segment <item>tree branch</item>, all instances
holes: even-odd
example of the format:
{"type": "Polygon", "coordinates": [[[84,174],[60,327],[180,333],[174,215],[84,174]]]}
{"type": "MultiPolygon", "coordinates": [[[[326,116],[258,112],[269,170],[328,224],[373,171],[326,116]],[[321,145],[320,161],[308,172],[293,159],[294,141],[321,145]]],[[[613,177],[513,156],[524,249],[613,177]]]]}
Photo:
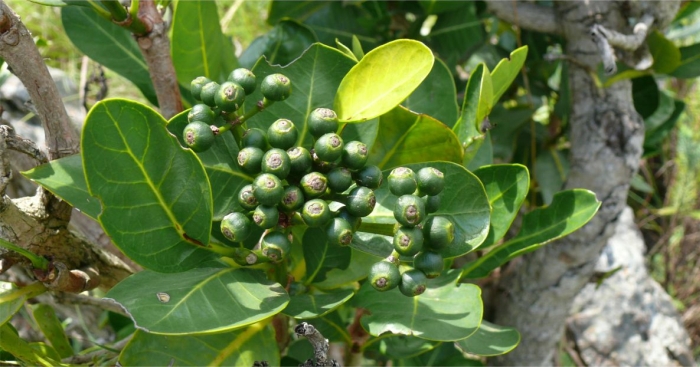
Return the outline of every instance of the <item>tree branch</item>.
{"type": "Polygon", "coordinates": [[[334,360],[330,360],[328,356],[329,346],[328,339],[324,338],[322,334],[312,325],[305,322],[303,322],[296,326],[294,330],[297,335],[306,337],[313,346],[314,350],[315,363],[308,363],[312,361],[308,361],[303,365],[324,366],[337,366],[338,364],[334,360]]]}
{"type": "Polygon", "coordinates": [[[33,158],[41,164],[49,162],[44,152],[39,149],[34,142],[16,135],[13,128],[7,125],[2,125],[0,128],[0,139],[3,139],[8,149],[14,150],[26,154],[33,158]]]}
{"type": "MultiPolygon", "coordinates": [[[[627,35],[607,28],[600,24],[593,25],[591,32],[591,36],[599,51],[603,60],[604,68],[607,74],[612,74],[616,72],[615,57],[613,47],[632,52],[638,50],[643,44],[647,36],[649,30],[655,19],[651,14],[644,14],[638,23],[634,27],[633,34],[627,35]]],[[[653,62],[650,53],[647,57],[643,57],[641,62],[637,62],[635,66],[639,71],[650,67],[653,62]]]]}
{"type": "Polygon", "coordinates": [[[557,23],[557,18],[553,8],[531,3],[525,3],[514,0],[505,1],[501,0],[488,0],[487,5],[488,9],[495,14],[498,18],[524,29],[545,33],[560,34],[561,30],[557,23]]]}

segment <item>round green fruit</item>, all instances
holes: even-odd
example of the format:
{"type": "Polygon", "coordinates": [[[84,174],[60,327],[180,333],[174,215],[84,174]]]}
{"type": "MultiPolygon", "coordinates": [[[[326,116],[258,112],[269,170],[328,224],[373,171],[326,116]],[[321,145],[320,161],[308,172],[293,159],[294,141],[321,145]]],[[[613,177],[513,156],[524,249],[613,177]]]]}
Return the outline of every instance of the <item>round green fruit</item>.
{"type": "Polygon", "coordinates": [[[247,147],[240,150],[236,160],[238,164],[244,172],[251,174],[256,174],[261,172],[261,164],[263,161],[264,154],[262,150],[256,147],[247,147]]]}
{"type": "Polygon", "coordinates": [[[353,183],[352,174],[347,168],[343,167],[336,167],[331,170],[327,175],[328,183],[328,187],[333,191],[337,193],[341,193],[348,189],[353,183]]]}
{"type": "Polygon", "coordinates": [[[290,96],[292,89],[291,85],[291,81],[285,76],[281,74],[271,74],[264,78],[261,84],[261,91],[263,95],[267,100],[274,101],[281,101],[286,99],[290,96]]]}
{"type": "Polygon", "coordinates": [[[436,196],[427,196],[425,200],[425,204],[427,213],[432,213],[436,212],[439,208],[439,207],[441,200],[439,195],[434,195],[436,196]]]}
{"type": "Polygon", "coordinates": [[[336,245],[343,246],[348,246],[352,242],[353,234],[353,229],[350,223],[339,217],[335,217],[330,223],[327,229],[327,234],[329,243],[336,245]]]}
{"type": "Polygon", "coordinates": [[[303,206],[301,216],[305,223],[310,227],[320,227],[325,225],[331,220],[332,216],[329,208],[327,203],[323,200],[319,199],[313,199],[306,202],[303,206]]]}
{"type": "Polygon", "coordinates": [[[212,81],[204,76],[200,76],[192,80],[191,84],[191,88],[190,88],[192,96],[196,101],[201,101],[201,93],[204,85],[212,81]]]}
{"type": "Polygon", "coordinates": [[[304,199],[303,191],[299,187],[292,185],[285,188],[284,194],[280,202],[279,206],[283,211],[288,212],[293,212],[299,210],[303,205],[305,200],[304,199]]]}
{"type": "Polygon", "coordinates": [[[354,216],[350,214],[347,210],[347,208],[343,207],[338,213],[337,217],[341,218],[345,220],[351,225],[353,232],[355,232],[359,229],[362,222],[362,218],[354,216]]]}
{"type": "Polygon", "coordinates": [[[261,228],[266,229],[273,228],[278,224],[279,220],[279,213],[277,207],[271,206],[260,205],[253,211],[253,222],[261,228]]]}
{"type": "Polygon", "coordinates": [[[334,133],[329,133],[324,135],[317,139],[314,145],[314,150],[316,154],[321,161],[328,162],[333,162],[341,158],[343,151],[343,146],[344,146],[342,138],[338,135],[334,133]]]}
{"type": "Polygon", "coordinates": [[[218,108],[219,108],[223,111],[230,112],[235,112],[243,105],[245,98],[245,91],[239,84],[228,81],[221,84],[215,96],[215,102],[218,108]]]}
{"type": "Polygon", "coordinates": [[[377,291],[387,291],[397,287],[401,281],[401,275],[398,266],[391,262],[385,261],[380,261],[372,265],[368,277],[370,283],[377,291]]]}
{"type": "Polygon", "coordinates": [[[239,205],[246,210],[253,210],[260,204],[254,196],[254,192],[253,185],[249,184],[244,186],[239,192],[237,197],[239,205]]]}
{"type": "Polygon", "coordinates": [[[443,190],[444,186],[444,174],[440,171],[432,167],[425,167],[420,169],[417,173],[417,181],[418,187],[422,194],[432,196],[437,195],[443,190]]]}
{"type": "Polygon", "coordinates": [[[312,157],[310,153],[306,148],[302,147],[295,147],[286,151],[290,159],[291,168],[290,172],[296,175],[302,175],[307,173],[311,171],[312,167],[313,161],[312,157]]]}
{"type": "Polygon", "coordinates": [[[317,108],[308,116],[307,125],[312,136],[317,139],[326,134],[331,133],[336,133],[338,129],[338,121],[337,114],[333,110],[326,108],[317,108]]]}
{"type": "Polygon", "coordinates": [[[341,163],[346,167],[350,169],[356,170],[360,169],[364,167],[368,159],[369,152],[367,146],[363,143],[359,141],[349,141],[344,147],[341,157],[341,163]]]}
{"type": "Polygon", "coordinates": [[[298,136],[298,132],[294,124],[289,119],[278,119],[268,128],[267,135],[269,144],[274,148],[285,149],[285,150],[293,147],[297,140],[298,136]]]}
{"type": "Polygon", "coordinates": [[[200,94],[202,102],[211,107],[216,107],[216,103],[215,98],[220,86],[219,84],[213,81],[210,81],[203,86],[200,94]]]}
{"type": "Polygon", "coordinates": [[[454,225],[448,218],[441,216],[434,216],[429,218],[423,226],[423,230],[426,246],[432,250],[439,251],[450,245],[454,240],[455,230],[454,225]]]}
{"type": "Polygon", "coordinates": [[[261,250],[263,255],[264,255],[273,262],[281,261],[291,250],[291,242],[287,235],[279,231],[273,231],[267,234],[266,234],[261,243],[261,250]]]}
{"type": "Polygon", "coordinates": [[[391,171],[391,172],[387,178],[387,180],[391,193],[397,196],[408,195],[414,193],[417,187],[416,179],[415,178],[415,174],[410,168],[404,167],[398,167],[391,171]]]}
{"type": "Polygon", "coordinates": [[[202,152],[210,148],[214,144],[215,136],[210,126],[204,122],[200,121],[193,121],[184,128],[183,137],[186,146],[197,152],[202,152]]]}
{"type": "Polygon", "coordinates": [[[253,183],[254,193],[255,197],[261,205],[274,206],[278,204],[284,195],[284,188],[280,179],[276,175],[264,173],[256,177],[253,183]]]}
{"type": "Polygon", "coordinates": [[[427,288],[427,278],[425,274],[421,271],[417,269],[411,269],[404,272],[401,276],[401,281],[399,285],[399,289],[404,296],[412,297],[417,296],[425,292],[427,288]]]}
{"type": "Polygon", "coordinates": [[[240,85],[244,90],[246,95],[253,93],[256,88],[256,78],[254,74],[250,70],[243,68],[238,68],[233,70],[228,77],[228,81],[234,82],[240,85]]]}
{"type": "Polygon", "coordinates": [[[327,184],[328,180],[323,174],[316,172],[312,172],[301,177],[300,184],[306,198],[315,198],[319,197],[325,193],[327,188],[327,184]]]}
{"type": "Polygon", "coordinates": [[[188,115],[188,122],[199,121],[204,122],[208,124],[212,124],[216,117],[214,112],[210,107],[205,104],[195,104],[189,112],[188,115]]]}
{"type": "Polygon", "coordinates": [[[243,147],[254,147],[258,148],[262,150],[266,150],[268,145],[267,136],[265,132],[257,128],[252,128],[247,130],[246,130],[242,137],[241,142],[243,147]]]}
{"type": "Polygon", "coordinates": [[[240,242],[248,238],[251,232],[251,224],[246,215],[238,212],[228,213],[222,220],[220,227],[222,234],[228,239],[235,242],[240,242]]]}
{"type": "Polygon", "coordinates": [[[367,166],[354,173],[354,178],[358,185],[368,187],[372,189],[376,189],[380,187],[383,180],[383,175],[381,171],[376,165],[367,166]]]}
{"type": "Polygon", "coordinates": [[[376,198],[374,192],[368,188],[363,186],[359,186],[355,188],[348,194],[346,202],[346,209],[350,215],[358,217],[364,217],[369,215],[373,211],[376,204],[376,198]]]}
{"type": "Polygon", "coordinates": [[[407,227],[403,226],[398,229],[393,238],[394,249],[400,254],[406,256],[413,256],[423,249],[424,236],[420,228],[412,227],[407,227]]]}
{"type": "Polygon", "coordinates": [[[286,151],[277,148],[273,148],[264,153],[261,166],[262,172],[267,173],[273,174],[279,178],[282,179],[286,178],[290,171],[291,167],[291,163],[286,151]]]}
{"type": "Polygon", "coordinates": [[[414,256],[414,261],[413,266],[424,273],[426,277],[430,279],[438,277],[444,269],[444,264],[442,255],[438,253],[430,251],[423,251],[425,252],[420,252],[414,256]]]}
{"type": "Polygon", "coordinates": [[[421,198],[413,195],[402,195],[396,202],[394,209],[394,216],[397,221],[404,226],[413,227],[419,224],[425,217],[426,213],[424,203],[421,198]]]}

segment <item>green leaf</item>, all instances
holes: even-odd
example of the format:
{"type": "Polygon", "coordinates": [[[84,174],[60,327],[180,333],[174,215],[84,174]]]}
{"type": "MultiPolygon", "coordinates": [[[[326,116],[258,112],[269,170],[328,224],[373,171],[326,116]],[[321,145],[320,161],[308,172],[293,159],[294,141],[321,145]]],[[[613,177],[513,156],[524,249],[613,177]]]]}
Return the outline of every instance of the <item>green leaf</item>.
{"type": "Polygon", "coordinates": [[[251,325],[246,328],[212,335],[188,335],[178,336],[150,334],[138,329],[132,339],[122,352],[119,359],[120,364],[124,366],[221,366],[252,366],[255,361],[265,360],[272,366],[278,366],[280,362],[279,350],[275,338],[275,334],[269,319],[251,325]]]}
{"type": "Polygon", "coordinates": [[[493,145],[491,139],[491,133],[487,131],[487,133],[483,135],[483,139],[478,139],[465,149],[465,158],[463,159],[463,163],[468,170],[473,171],[483,166],[489,165],[493,164],[493,145]]]}
{"type": "Polygon", "coordinates": [[[681,58],[680,64],[670,75],[677,78],[692,79],[700,76],[700,43],[680,48],[681,58]]]}
{"type": "Polygon", "coordinates": [[[332,269],[326,272],[326,280],[319,282],[315,282],[312,286],[324,290],[332,290],[361,280],[367,277],[372,265],[382,259],[381,258],[365,252],[352,249],[350,262],[346,269],[332,269]]]}
{"type": "Polygon", "coordinates": [[[518,164],[504,164],[498,165],[484,166],[474,172],[484,186],[487,195],[492,209],[489,233],[482,247],[490,246],[503,237],[516,217],[529,189],[529,173],[526,167],[518,164]]]}
{"type": "Polygon", "coordinates": [[[365,54],[360,41],[358,37],[354,34],[352,37],[352,51],[358,61],[362,59],[363,58],[365,54]]]}
{"type": "Polygon", "coordinates": [[[460,2],[456,1],[426,0],[419,0],[418,2],[427,14],[437,14],[449,11],[452,11],[464,5],[460,2]]]}
{"type": "MultiPolygon", "coordinates": [[[[256,115],[247,122],[249,127],[258,127],[266,130],[277,119],[286,118],[292,121],[296,126],[299,133],[297,144],[310,148],[314,144],[306,122],[309,114],[315,109],[320,107],[331,108],[336,91],[346,73],[351,69],[355,62],[338,50],[321,44],[315,44],[304,52],[302,56],[286,67],[271,66],[261,58],[253,69],[259,84],[268,74],[281,73],[287,76],[292,84],[292,92],[290,97],[281,102],[277,102],[256,115]]],[[[256,108],[255,103],[263,98],[259,87],[255,92],[246,98],[246,109],[256,108]]]]}
{"type": "Polygon", "coordinates": [[[105,231],[122,251],[133,260],[148,269],[164,272],[175,272],[190,269],[216,256],[204,248],[208,246],[212,217],[211,192],[206,174],[201,164],[193,152],[182,148],[176,139],[166,131],[164,118],[148,107],[132,101],[114,99],[100,102],[93,107],[86,119],[82,135],[81,148],[86,179],[90,194],[102,201],[103,210],[98,218],[105,231]]]}
{"type": "Polygon", "coordinates": [[[329,45],[333,44],[336,38],[347,44],[352,44],[352,36],[356,36],[365,46],[370,48],[379,44],[373,29],[382,26],[381,14],[374,14],[366,8],[378,8],[382,6],[381,2],[364,3],[356,2],[352,3],[336,1],[324,2],[319,2],[319,7],[321,4],[329,6],[323,6],[311,14],[305,17],[304,24],[310,27],[314,32],[320,42],[329,45]]]}
{"type": "MultiPolygon", "coordinates": [[[[453,366],[457,367],[476,366],[485,366],[480,360],[467,358],[455,347],[455,343],[451,343],[445,342],[428,352],[407,360],[405,359],[400,361],[396,366],[413,366],[436,367],[442,367],[453,366]]],[[[476,356],[470,356],[474,358],[476,356]]]]}
{"type": "MultiPolygon", "coordinates": [[[[217,136],[214,143],[208,150],[196,153],[208,176],[213,197],[213,220],[219,221],[229,213],[243,209],[238,202],[237,195],[241,188],[247,184],[251,184],[254,178],[241,170],[237,163],[239,148],[232,133],[225,133],[217,136]]],[[[184,147],[183,132],[188,123],[187,116],[189,109],[171,118],[166,129],[175,136],[184,147]]]]}
{"type": "Polygon", "coordinates": [[[482,21],[476,14],[476,2],[454,2],[462,4],[462,6],[440,14],[439,15],[428,36],[428,40],[431,47],[440,58],[445,61],[450,70],[455,70],[455,65],[463,61],[466,61],[466,57],[482,45],[485,33],[483,28],[482,21]]]}
{"type": "Polygon", "coordinates": [[[658,149],[663,139],[673,130],[676,123],[685,110],[686,104],[682,101],[678,100],[674,100],[674,109],[672,114],[659,126],[651,130],[645,130],[645,140],[644,142],[645,148],[655,147],[658,149]]]}
{"type": "Polygon", "coordinates": [[[468,338],[458,341],[455,344],[462,352],[482,356],[493,356],[505,354],[514,349],[520,343],[520,335],[515,328],[507,327],[494,324],[484,320],[479,327],[476,333],[468,338]]]}
{"type": "Polygon", "coordinates": [[[428,115],[442,122],[446,125],[451,128],[457,120],[459,115],[457,101],[456,90],[453,77],[446,65],[441,60],[437,59],[427,77],[418,87],[402,104],[405,107],[412,111],[428,115]]]}
{"type": "Polygon", "coordinates": [[[49,6],[59,7],[72,6],[70,5],[92,8],[93,5],[89,2],[82,0],[29,0],[29,1],[40,5],[49,6]]]}
{"type": "Polygon", "coordinates": [[[551,205],[534,210],[523,217],[522,228],[517,236],[493,249],[485,255],[477,260],[469,263],[463,267],[462,276],[466,278],[476,278],[485,277],[494,269],[516,257],[532,251],[552,241],[567,235],[586,224],[596,213],[600,205],[593,192],[581,189],[573,189],[559,192],[555,194],[551,205]]]}
{"type": "Polygon", "coordinates": [[[507,90],[518,75],[526,60],[528,52],[528,46],[523,46],[510,53],[510,58],[501,60],[491,73],[493,84],[493,98],[492,105],[494,105],[507,90]]]}
{"type": "Polygon", "coordinates": [[[351,338],[347,331],[348,323],[344,322],[337,310],[323,316],[310,320],[310,323],[326,338],[333,342],[343,342],[349,344],[353,343],[352,342],[351,338]]]}
{"type": "Polygon", "coordinates": [[[87,185],[83,171],[82,158],[80,155],[74,155],[51,161],[21,173],[26,177],[39,184],[77,209],[92,218],[96,220],[101,211],[101,206],[99,200],[89,194],[87,189],[87,185]]]}
{"type": "Polygon", "coordinates": [[[290,63],[298,57],[309,47],[316,41],[316,37],[308,27],[292,20],[285,19],[281,21],[271,30],[265,34],[255,39],[243,53],[239,59],[242,66],[249,68],[253,67],[257,61],[261,56],[265,56],[269,64],[286,65],[290,63]]]}
{"type": "Polygon", "coordinates": [[[395,334],[410,335],[423,339],[441,341],[451,341],[463,339],[473,334],[477,329],[481,321],[483,312],[483,306],[481,298],[481,291],[478,286],[471,284],[457,284],[458,270],[444,273],[439,277],[428,281],[427,290],[421,295],[414,297],[406,297],[397,288],[384,292],[377,291],[367,281],[352,300],[353,305],[360,307],[369,311],[360,320],[362,325],[371,335],[378,336],[387,332],[395,334]]]}
{"type": "Polygon", "coordinates": [[[17,333],[8,322],[0,325],[0,350],[10,351],[16,359],[23,362],[27,365],[36,366],[45,366],[49,367],[56,366],[68,366],[59,360],[56,360],[38,350],[28,343],[19,337],[17,333]]]}
{"type": "Polygon", "coordinates": [[[197,1],[177,0],[175,4],[171,26],[171,53],[178,81],[181,85],[189,87],[192,80],[199,76],[204,76],[212,80],[220,82],[226,80],[227,76],[238,65],[231,41],[222,34],[216,3],[211,1],[197,1]]]}
{"type": "Polygon", "coordinates": [[[305,231],[302,239],[304,258],[306,261],[306,275],[305,284],[310,284],[314,282],[320,282],[327,279],[327,274],[330,270],[337,269],[346,269],[350,263],[351,251],[350,247],[342,247],[328,242],[325,230],[320,228],[310,228],[305,231]]]}
{"type": "Polygon", "coordinates": [[[391,110],[409,96],[421,83],[428,75],[433,65],[434,58],[432,53],[428,47],[417,41],[403,39],[390,42],[376,48],[365,55],[347,74],[343,79],[335,97],[334,108],[341,122],[359,122],[368,120],[381,115],[391,110]]]}
{"type": "Polygon", "coordinates": [[[329,293],[304,294],[292,296],[288,305],[282,312],[291,317],[298,319],[311,319],[323,316],[333,311],[349,300],[354,294],[353,289],[345,289],[329,293]]]}
{"type": "Polygon", "coordinates": [[[554,148],[550,148],[538,152],[535,164],[535,168],[534,172],[544,203],[548,205],[552,202],[554,195],[562,189],[568,175],[569,169],[569,162],[565,153],[554,148]]]}
{"type": "Polygon", "coordinates": [[[645,128],[646,134],[651,132],[663,124],[673,114],[674,110],[674,102],[675,100],[672,95],[668,92],[664,90],[659,90],[659,97],[658,106],[654,112],[648,117],[644,118],[645,128]]]}
{"type": "Polygon", "coordinates": [[[32,314],[34,319],[44,335],[61,358],[66,358],[73,355],[73,349],[64,331],[63,327],[54,310],[49,304],[39,304],[34,306],[33,307],[32,314]]]}
{"type": "Polygon", "coordinates": [[[267,22],[271,25],[275,25],[284,18],[289,18],[301,21],[305,20],[310,16],[331,3],[331,1],[296,1],[274,0],[269,3],[267,22]]]}
{"type": "Polygon", "coordinates": [[[289,301],[289,296],[279,284],[268,280],[262,271],[249,269],[217,268],[196,268],[183,273],[163,274],[146,270],[135,274],[122,281],[109,291],[106,297],[113,299],[124,307],[134,321],[137,328],[156,334],[179,335],[197,333],[214,333],[228,331],[258,322],[281,311],[289,301]]]}
{"type": "Polygon", "coordinates": [[[66,34],[74,45],[83,53],[95,61],[131,81],[153,105],[158,105],[155,91],[152,84],[148,67],[135,40],[129,31],[99,16],[93,9],[79,6],[69,6],[61,9],[61,18],[66,34]]]}
{"type": "Polygon", "coordinates": [[[655,30],[647,36],[647,42],[654,61],[652,67],[652,69],[658,73],[665,74],[673,72],[681,63],[681,53],[678,47],[672,42],[666,38],[663,34],[656,30],[655,30]]]}
{"type": "MultiPolygon", "coordinates": [[[[459,165],[447,162],[427,162],[404,165],[416,171],[423,167],[433,167],[443,172],[446,178],[445,186],[441,194],[441,204],[437,212],[432,214],[446,217],[455,224],[455,241],[441,253],[446,258],[461,256],[479,247],[486,237],[489,229],[490,206],[483,186],[476,176],[459,165]]],[[[388,256],[393,250],[392,237],[373,234],[378,233],[392,235],[396,221],[393,214],[393,210],[397,199],[389,190],[385,179],[381,187],[375,191],[377,203],[374,210],[369,216],[364,218],[359,232],[355,233],[351,247],[384,258],[388,256]],[[374,233],[364,233],[370,231],[374,233]]],[[[386,178],[390,170],[382,172],[386,178]]]]}
{"type": "Polygon", "coordinates": [[[429,160],[449,161],[458,163],[462,161],[462,150],[455,134],[445,125],[429,116],[414,113],[401,106],[399,106],[380,117],[379,130],[375,143],[370,150],[368,164],[374,164],[384,169],[412,163],[423,162],[429,160]]]}
{"type": "MultiPolygon", "coordinates": [[[[482,63],[477,66],[473,71],[469,79],[465,93],[461,114],[453,129],[462,147],[466,150],[474,143],[481,144],[476,139],[483,134],[481,126],[484,119],[490,114],[493,103],[493,92],[491,76],[486,66],[482,63]]],[[[466,160],[471,160],[473,155],[463,157],[466,160]]]]}
{"type": "Polygon", "coordinates": [[[370,355],[375,354],[384,358],[410,358],[428,352],[442,343],[405,335],[395,335],[385,334],[377,338],[371,339],[365,343],[364,350],[365,354],[370,355]]]}
{"type": "Polygon", "coordinates": [[[27,300],[45,292],[47,290],[42,283],[37,282],[22,288],[6,290],[0,294],[0,324],[4,324],[6,322],[24,305],[27,300]]]}
{"type": "Polygon", "coordinates": [[[343,44],[340,40],[336,38],[335,40],[336,46],[336,48],[350,58],[356,61],[357,62],[358,61],[357,57],[350,48],[343,44]]]}

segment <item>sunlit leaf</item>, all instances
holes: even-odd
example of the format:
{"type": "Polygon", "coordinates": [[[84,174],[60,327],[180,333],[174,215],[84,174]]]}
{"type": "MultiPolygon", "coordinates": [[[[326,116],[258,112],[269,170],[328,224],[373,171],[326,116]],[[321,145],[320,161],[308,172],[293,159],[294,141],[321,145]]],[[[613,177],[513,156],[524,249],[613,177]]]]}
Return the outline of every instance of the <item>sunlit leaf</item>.
{"type": "Polygon", "coordinates": [[[456,342],[455,345],[462,351],[466,353],[483,356],[493,356],[505,354],[514,349],[520,343],[520,335],[515,328],[496,325],[484,320],[480,325],[478,330],[470,337],[456,342]]]}

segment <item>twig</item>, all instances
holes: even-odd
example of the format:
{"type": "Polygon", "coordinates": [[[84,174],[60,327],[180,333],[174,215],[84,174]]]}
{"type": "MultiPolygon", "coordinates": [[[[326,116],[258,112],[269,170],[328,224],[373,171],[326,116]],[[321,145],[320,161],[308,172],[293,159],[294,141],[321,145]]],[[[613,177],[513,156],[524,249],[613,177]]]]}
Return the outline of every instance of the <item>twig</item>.
{"type": "Polygon", "coordinates": [[[494,13],[500,19],[528,30],[553,34],[561,34],[561,29],[557,23],[557,19],[554,8],[532,3],[519,2],[515,0],[506,1],[500,0],[488,0],[487,5],[488,9],[494,13]]]}
{"type": "Polygon", "coordinates": [[[98,298],[80,294],[61,292],[55,294],[55,298],[58,303],[74,305],[80,304],[81,305],[89,305],[98,307],[105,310],[120,314],[121,315],[128,316],[120,305],[108,299],[98,298]]]}
{"type": "MultiPolygon", "coordinates": [[[[614,47],[628,51],[634,51],[640,48],[646,38],[649,29],[654,21],[654,17],[646,13],[635,26],[632,35],[625,35],[619,32],[608,29],[602,25],[596,23],[591,29],[591,38],[598,48],[602,58],[605,71],[609,75],[615,73],[617,69],[615,62],[614,47]]],[[[644,62],[640,67],[650,66],[650,62],[644,62]]]]}
{"type": "Polygon", "coordinates": [[[82,355],[77,355],[63,359],[62,362],[70,364],[84,364],[92,361],[96,358],[100,357],[108,353],[113,353],[117,354],[119,353],[114,351],[120,351],[128,344],[132,337],[133,336],[129,336],[117,342],[113,345],[108,348],[113,350],[104,349],[98,350],[82,355]]]}
{"type": "Polygon", "coordinates": [[[314,354],[315,362],[306,360],[308,361],[303,365],[322,366],[340,366],[337,362],[328,358],[329,344],[328,339],[324,338],[322,334],[312,325],[305,322],[303,322],[296,326],[294,330],[297,335],[306,337],[314,348],[314,354]]]}
{"type": "Polygon", "coordinates": [[[28,155],[36,160],[41,164],[49,162],[46,155],[38,148],[34,142],[16,135],[14,129],[7,125],[2,125],[0,128],[0,138],[4,140],[8,149],[14,150],[28,155]]]}

